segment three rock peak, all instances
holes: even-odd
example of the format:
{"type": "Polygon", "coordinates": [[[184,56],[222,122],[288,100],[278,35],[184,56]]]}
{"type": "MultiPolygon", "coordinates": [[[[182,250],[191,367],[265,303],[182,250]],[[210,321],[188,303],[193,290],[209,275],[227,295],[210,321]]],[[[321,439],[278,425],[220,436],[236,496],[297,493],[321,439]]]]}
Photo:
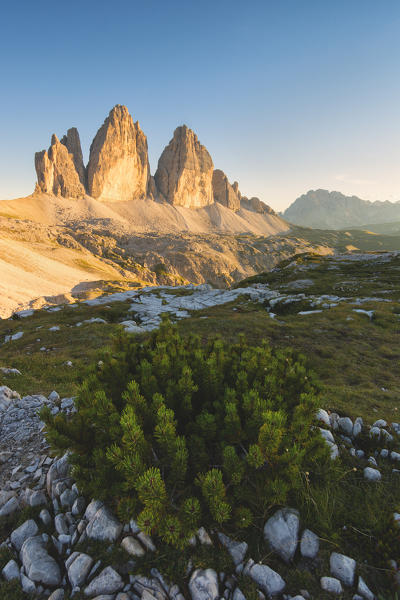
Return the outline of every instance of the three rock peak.
{"type": "Polygon", "coordinates": [[[149,165],[147,139],[138,122],[134,122],[126,106],[117,104],[112,109],[95,136],[90,148],[89,161],[85,168],[78,130],[72,127],[60,140],[53,133],[49,149],[35,153],[35,165],[37,176],[36,191],[71,198],[81,198],[87,195],[102,201],[127,201],[145,198],[156,199],[187,208],[201,208],[217,202],[236,212],[243,206],[257,212],[273,213],[272,209],[256,198],[248,199],[241,196],[237,182],[231,185],[222,170],[214,170],[213,161],[208,151],[199,141],[196,134],[184,124],[176,128],[173,137],[160,156],[157,171],[152,178],[149,165]]]}

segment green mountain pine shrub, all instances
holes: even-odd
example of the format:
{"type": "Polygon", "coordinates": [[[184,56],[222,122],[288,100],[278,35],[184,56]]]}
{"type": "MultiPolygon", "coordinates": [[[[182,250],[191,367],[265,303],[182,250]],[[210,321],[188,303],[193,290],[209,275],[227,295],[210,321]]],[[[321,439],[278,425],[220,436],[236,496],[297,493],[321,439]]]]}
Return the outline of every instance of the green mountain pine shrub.
{"type": "Polygon", "coordinates": [[[265,343],[258,347],[249,347],[243,337],[234,345],[215,339],[203,345],[197,336],[181,337],[175,327],[166,321],[145,340],[122,333],[116,341],[114,349],[104,352],[102,369],[93,370],[83,385],[76,403],[77,413],[68,418],[63,414],[53,417],[47,409],[41,414],[47,425],[48,440],[56,452],[72,450],[71,460],[78,485],[87,495],[112,502],[122,520],[135,518],[141,528],[175,547],[183,547],[201,524],[232,532],[248,527],[258,518],[264,519],[272,506],[286,502],[289,495],[301,488],[305,472],[311,482],[321,460],[329,462],[328,451],[317,429],[311,427],[318,405],[315,382],[305,366],[305,357],[296,357],[291,350],[274,351],[265,343]]]}

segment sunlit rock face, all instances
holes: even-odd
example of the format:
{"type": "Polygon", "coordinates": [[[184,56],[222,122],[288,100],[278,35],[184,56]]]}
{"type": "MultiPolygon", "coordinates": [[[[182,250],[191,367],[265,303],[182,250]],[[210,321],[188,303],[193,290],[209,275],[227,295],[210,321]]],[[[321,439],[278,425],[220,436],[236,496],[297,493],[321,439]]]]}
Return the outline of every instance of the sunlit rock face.
{"type": "Polygon", "coordinates": [[[150,171],[148,157],[147,139],[140,127],[138,122],[134,123],[127,107],[117,104],[111,111],[96,135],[91,145],[87,174],[88,194],[97,199],[107,201],[127,201],[147,197],[150,183],[150,171]]]}
{"type": "Polygon", "coordinates": [[[67,147],[68,151],[73,157],[74,164],[80,180],[83,186],[86,187],[86,170],[84,165],[80,139],[78,131],[75,127],[68,129],[67,134],[61,139],[61,143],[67,147]]]}
{"type": "Polygon", "coordinates": [[[172,204],[189,208],[200,208],[212,204],[214,200],[212,184],[213,168],[213,163],[210,155],[206,148],[199,142],[195,133],[184,124],[175,130],[173,138],[163,152],[158,162],[158,168],[155,175],[155,182],[160,196],[172,204]]]}
{"type": "Polygon", "coordinates": [[[246,209],[251,210],[260,214],[265,214],[276,215],[275,211],[268,205],[256,197],[248,198],[242,195],[240,202],[242,207],[246,209]]]}
{"type": "Polygon", "coordinates": [[[64,197],[77,198],[85,197],[85,188],[76,167],[75,162],[82,154],[80,147],[79,134],[75,129],[74,140],[74,150],[75,154],[71,153],[66,145],[60,142],[55,134],[52,135],[51,145],[48,150],[44,150],[35,154],[35,166],[37,174],[37,188],[42,192],[64,197]]]}
{"type": "Polygon", "coordinates": [[[240,198],[241,196],[239,191],[237,181],[232,185],[230,184],[226,175],[222,170],[216,169],[213,173],[212,183],[213,187],[214,200],[236,212],[240,209],[240,198]]]}

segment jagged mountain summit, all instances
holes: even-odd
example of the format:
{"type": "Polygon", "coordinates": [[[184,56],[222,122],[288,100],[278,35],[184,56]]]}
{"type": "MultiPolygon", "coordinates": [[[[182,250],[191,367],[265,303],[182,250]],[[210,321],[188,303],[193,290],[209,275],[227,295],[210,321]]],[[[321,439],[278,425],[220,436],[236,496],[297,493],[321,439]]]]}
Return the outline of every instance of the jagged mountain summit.
{"type": "Polygon", "coordinates": [[[387,223],[400,221],[400,202],[378,201],[374,202],[363,200],[356,196],[348,196],[336,191],[331,192],[321,189],[309,191],[298,198],[282,213],[283,218],[292,223],[297,225],[323,229],[338,229],[363,226],[370,224],[387,223]]]}
{"type": "Polygon", "coordinates": [[[74,128],[69,130],[66,136],[63,137],[61,142],[54,133],[48,151],[44,150],[35,154],[35,166],[37,174],[37,189],[45,193],[63,197],[80,198],[85,195],[84,177],[84,170],[79,173],[79,159],[82,155],[78,131],[74,128]]]}
{"type": "Polygon", "coordinates": [[[87,168],[87,191],[89,195],[100,200],[113,201],[123,201],[146,197],[149,191],[150,169],[148,155],[147,139],[140,127],[139,122],[135,123],[125,106],[117,105],[110,112],[104,123],[98,131],[91,145],[89,161],[87,168]]]}
{"type": "Polygon", "coordinates": [[[273,210],[257,198],[248,199],[240,193],[237,182],[230,184],[224,172],[219,169],[215,169],[211,155],[192,130],[185,125],[177,127],[172,139],[161,154],[154,178],[150,174],[147,139],[138,122],[134,122],[126,106],[115,105],[98,131],[91,145],[88,165],[84,166],[79,134],[76,128],[70,128],[61,141],[53,134],[50,149],[35,153],[35,165],[37,176],[37,191],[64,198],[83,198],[87,196],[103,202],[126,202],[149,199],[179,207],[194,209],[209,207],[217,203],[236,213],[242,209],[262,214],[275,215],[273,210]]]}
{"type": "Polygon", "coordinates": [[[213,175],[213,161],[208,151],[199,141],[195,133],[185,125],[176,128],[172,139],[162,153],[158,163],[158,168],[155,174],[155,184],[162,197],[174,205],[192,208],[201,208],[214,202],[212,181],[213,175]]]}
{"type": "Polygon", "coordinates": [[[192,130],[184,125],[177,128],[171,140],[161,155],[155,177],[150,174],[147,138],[125,106],[116,105],[110,112],[91,143],[88,165],[84,164],[78,129],[72,128],[59,138],[54,134],[49,148],[35,154],[37,181],[35,192],[27,198],[0,201],[0,317],[9,316],[14,309],[68,300],[87,294],[97,295],[113,286],[140,286],[148,284],[207,283],[224,286],[271,267],[295,247],[303,250],[309,246],[302,241],[288,242],[280,237],[290,226],[260,199],[242,196],[237,182],[231,184],[222,170],[215,169],[211,155],[192,130]]]}

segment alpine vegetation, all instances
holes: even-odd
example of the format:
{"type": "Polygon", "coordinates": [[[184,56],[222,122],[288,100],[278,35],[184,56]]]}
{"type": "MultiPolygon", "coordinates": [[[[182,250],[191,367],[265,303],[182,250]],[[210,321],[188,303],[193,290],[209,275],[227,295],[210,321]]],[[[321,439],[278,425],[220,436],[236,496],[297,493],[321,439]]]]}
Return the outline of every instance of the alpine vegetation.
{"type": "Polygon", "coordinates": [[[44,407],[42,414],[47,426],[47,440],[57,452],[71,451],[70,461],[78,487],[88,496],[107,501],[113,506],[122,520],[135,519],[141,529],[175,547],[184,547],[201,525],[231,532],[251,527],[255,520],[264,521],[272,506],[286,503],[302,485],[302,475],[306,471],[311,485],[317,465],[330,462],[328,449],[318,429],[311,427],[319,405],[316,387],[312,376],[305,367],[305,359],[289,350],[273,350],[265,343],[257,347],[249,346],[242,336],[237,343],[229,344],[217,338],[203,344],[197,336],[181,336],[170,321],[166,321],[144,341],[136,336],[119,335],[112,350],[105,352],[101,366],[93,370],[85,382],[76,403],[76,414],[53,414],[44,407]]]}

